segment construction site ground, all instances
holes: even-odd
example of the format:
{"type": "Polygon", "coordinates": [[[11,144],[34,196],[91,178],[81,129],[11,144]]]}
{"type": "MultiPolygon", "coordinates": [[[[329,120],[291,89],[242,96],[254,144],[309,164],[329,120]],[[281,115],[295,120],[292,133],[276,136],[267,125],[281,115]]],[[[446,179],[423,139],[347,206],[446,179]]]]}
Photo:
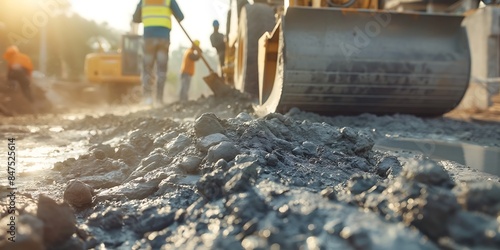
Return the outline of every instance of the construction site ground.
{"type": "Polygon", "coordinates": [[[17,244],[7,243],[9,218],[8,205],[9,186],[3,169],[0,192],[1,196],[0,249],[17,249],[24,244],[32,249],[237,249],[500,249],[500,113],[497,104],[487,112],[477,113],[454,111],[442,117],[421,118],[410,115],[370,115],[327,117],[294,109],[285,114],[272,114],[260,119],[253,114],[251,99],[241,93],[221,100],[210,96],[183,103],[173,102],[163,107],[152,108],[136,104],[105,105],[92,94],[79,103],[73,97],[60,98],[66,103],[53,104],[54,97],[39,87],[38,98],[43,104],[34,114],[17,89],[0,88],[0,133],[6,146],[0,146],[0,155],[7,156],[7,138],[16,138],[16,184],[17,244]]]}

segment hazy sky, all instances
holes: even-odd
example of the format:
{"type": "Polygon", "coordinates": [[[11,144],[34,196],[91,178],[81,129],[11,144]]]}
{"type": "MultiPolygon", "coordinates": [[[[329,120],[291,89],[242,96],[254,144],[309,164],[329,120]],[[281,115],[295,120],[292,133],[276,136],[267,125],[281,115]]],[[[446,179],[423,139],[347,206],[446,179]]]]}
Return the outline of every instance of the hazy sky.
{"type": "MultiPolygon", "coordinates": [[[[185,28],[193,39],[197,39],[201,41],[201,47],[206,49],[211,47],[209,37],[213,30],[212,23],[214,19],[218,19],[221,26],[220,30],[224,32],[227,13],[230,0],[176,0],[184,14],[185,18],[182,23],[185,28]]],[[[98,22],[106,22],[112,27],[127,32],[130,28],[130,24],[133,13],[139,0],[70,0],[74,11],[85,18],[94,20],[98,22]]],[[[171,44],[172,48],[176,48],[181,44],[189,47],[189,41],[175,21],[173,21],[173,29],[171,35],[171,44]]]]}

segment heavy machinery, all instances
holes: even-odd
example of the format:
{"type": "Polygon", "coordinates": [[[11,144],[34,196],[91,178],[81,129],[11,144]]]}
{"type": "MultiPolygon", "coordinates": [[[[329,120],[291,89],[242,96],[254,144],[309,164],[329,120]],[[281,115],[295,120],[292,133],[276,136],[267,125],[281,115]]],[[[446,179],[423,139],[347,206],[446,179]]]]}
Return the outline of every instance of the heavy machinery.
{"type": "MultiPolygon", "coordinates": [[[[285,112],[293,107],[326,115],[370,113],[378,114],[403,113],[428,116],[439,115],[449,111],[459,104],[469,84],[471,61],[469,45],[466,30],[461,25],[464,16],[460,14],[433,13],[413,11],[398,12],[383,10],[385,1],[347,0],[258,0],[251,2],[244,0],[232,0],[228,18],[226,64],[226,75],[233,80],[235,88],[259,97],[257,112],[261,115],[273,112],[285,112]]],[[[458,9],[458,0],[423,1],[428,10],[458,9]]]]}
{"type": "Polygon", "coordinates": [[[87,55],[85,61],[85,75],[88,82],[99,86],[103,90],[108,102],[112,103],[132,101],[136,101],[134,96],[134,92],[141,83],[141,71],[139,61],[140,61],[141,41],[141,36],[133,34],[127,34],[122,36],[121,50],[110,52],[101,51],[87,55]],[[127,98],[129,100],[123,100],[127,98]]]}

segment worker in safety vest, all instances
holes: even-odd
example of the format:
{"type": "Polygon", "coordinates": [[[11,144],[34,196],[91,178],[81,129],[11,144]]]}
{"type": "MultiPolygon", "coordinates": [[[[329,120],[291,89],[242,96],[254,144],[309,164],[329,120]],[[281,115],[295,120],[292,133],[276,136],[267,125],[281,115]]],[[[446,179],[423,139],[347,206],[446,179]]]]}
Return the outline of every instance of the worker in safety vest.
{"type": "Polygon", "coordinates": [[[142,22],[144,27],[143,67],[142,79],[144,103],[148,105],[153,104],[152,94],[152,88],[155,79],[153,70],[156,62],[156,103],[160,105],[163,103],[163,99],[164,85],[166,81],[169,49],[170,41],[170,33],[172,25],[172,14],[180,23],[184,18],[183,14],[175,0],[141,0],[138,4],[133,17],[133,22],[138,23],[142,22]]]}
{"type": "Polygon", "coordinates": [[[219,59],[219,63],[222,75],[224,73],[223,71],[225,55],[225,39],[223,34],[219,33],[219,23],[216,19],[213,22],[213,30],[214,30],[210,37],[210,39],[212,46],[216,49],[219,59]]]}
{"type": "Polygon", "coordinates": [[[200,57],[201,51],[199,47],[200,43],[198,40],[194,40],[191,48],[187,49],[184,54],[182,63],[181,68],[181,83],[179,95],[179,101],[188,101],[188,95],[191,82],[191,79],[194,74],[195,70],[195,63],[200,57]]]}
{"type": "Polygon", "coordinates": [[[9,46],[3,56],[3,58],[7,63],[8,70],[7,75],[8,81],[16,82],[20,85],[22,92],[26,99],[32,103],[34,102],[30,87],[31,76],[33,69],[33,65],[31,59],[26,55],[20,52],[16,46],[9,46]]]}

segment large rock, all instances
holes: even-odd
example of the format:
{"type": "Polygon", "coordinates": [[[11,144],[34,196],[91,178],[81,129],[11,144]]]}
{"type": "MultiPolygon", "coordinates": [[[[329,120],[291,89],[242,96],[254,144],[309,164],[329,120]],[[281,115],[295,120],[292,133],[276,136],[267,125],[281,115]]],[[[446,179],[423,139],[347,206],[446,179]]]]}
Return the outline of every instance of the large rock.
{"type": "Polygon", "coordinates": [[[69,205],[65,203],[61,204],[57,204],[55,201],[50,198],[43,195],[40,195],[38,202],[37,216],[44,224],[43,231],[45,245],[51,247],[63,243],[69,239],[76,231],[76,227],[75,225],[76,221],[72,210],[69,205]]]}
{"type": "Polygon", "coordinates": [[[76,180],[71,180],[68,184],[64,192],[64,200],[69,204],[74,207],[79,209],[88,207],[92,205],[93,193],[93,188],[88,185],[80,181],[76,180]]]}

